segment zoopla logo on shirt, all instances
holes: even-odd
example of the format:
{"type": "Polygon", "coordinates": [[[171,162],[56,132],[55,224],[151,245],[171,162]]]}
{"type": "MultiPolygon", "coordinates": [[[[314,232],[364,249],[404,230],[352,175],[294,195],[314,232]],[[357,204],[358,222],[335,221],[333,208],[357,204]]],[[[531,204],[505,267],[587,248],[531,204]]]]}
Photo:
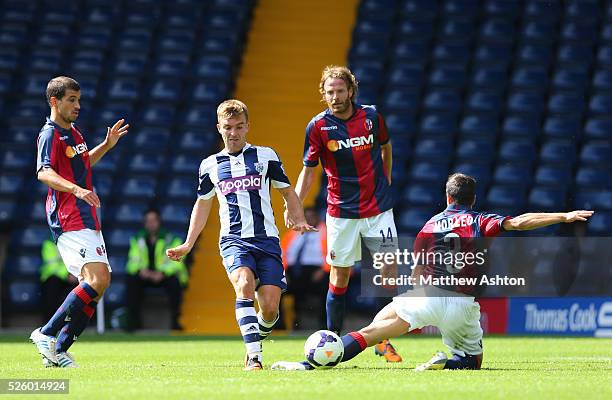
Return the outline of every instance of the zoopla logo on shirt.
{"type": "Polygon", "coordinates": [[[239,191],[248,190],[261,190],[262,175],[246,175],[248,176],[237,177],[224,180],[217,183],[217,185],[222,194],[225,195],[239,191]]]}

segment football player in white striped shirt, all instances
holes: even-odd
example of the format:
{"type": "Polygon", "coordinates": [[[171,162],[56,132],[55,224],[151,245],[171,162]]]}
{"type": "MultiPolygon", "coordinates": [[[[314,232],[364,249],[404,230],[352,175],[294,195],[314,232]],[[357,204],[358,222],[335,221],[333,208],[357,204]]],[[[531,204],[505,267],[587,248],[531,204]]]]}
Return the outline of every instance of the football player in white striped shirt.
{"type": "Polygon", "coordinates": [[[226,100],[217,108],[218,130],[226,146],[222,151],[203,160],[199,170],[198,196],[191,215],[190,224],[185,243],[167,251],[168,258],[178,260],[190,252],[207,221],[215,194],[220,204],[219,211],[221,226],[219,246],[224,265],[236,294],[236,318],[247,349],[245,370],[262,370],[262,349],[261,342],[271,331],[279,316],[278,312],[281,294],[287,287],[281,259],[281,250],[270,199],[270,186],[279,190],[283,197],[288,214],[287,226],[296,231],[316,231],[314,227],[307,224],[301,203],[283,170],[282,163],[272,148],[249,145],[245,140],[249,128],[248,111],[245,104],[237,100],[226,100]],[[256,294],[260,310],[257,314],[253,305],[256,294]]]}

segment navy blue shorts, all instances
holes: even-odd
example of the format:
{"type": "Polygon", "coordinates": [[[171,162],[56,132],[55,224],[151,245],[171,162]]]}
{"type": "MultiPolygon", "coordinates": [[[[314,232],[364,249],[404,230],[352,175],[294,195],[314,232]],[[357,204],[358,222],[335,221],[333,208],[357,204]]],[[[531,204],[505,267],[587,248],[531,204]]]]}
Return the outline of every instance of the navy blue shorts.
{"type": "Polygon", "coordinates": [[[279,239],[274,237],[252,238],[244,238],[225,236],[220,240],[219,247],[224,266],[228,275],[236,269],[245,266],[252,270],[257,280],[257,287],[264,285],[273,285],[279,287],[284,291],[288,288],[283,267],[279,239]]]}

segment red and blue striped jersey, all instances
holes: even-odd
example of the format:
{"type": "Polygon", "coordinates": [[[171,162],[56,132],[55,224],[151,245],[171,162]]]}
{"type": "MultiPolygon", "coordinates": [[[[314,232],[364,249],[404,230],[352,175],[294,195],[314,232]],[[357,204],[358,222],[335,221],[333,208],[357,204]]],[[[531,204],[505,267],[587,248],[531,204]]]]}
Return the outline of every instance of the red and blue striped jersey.
{"type": "MultiPolygon", "coordinates": [[[[480,278],[486,271],[486,257],[482,256],[483,264],[479,263],[475,253],[485,249],[488,244],[487,238],[494,238],[504,231],[503,222],[511,218],[510,216],[504,216],[480,212],[467,207],[453,204],[448,206],[444,211],[432,217],[423,227],[417,235],[413,248],[415,254],[419,253],[433,255],[434,253],[455,254],[460,252],[464,254],[461,268],[457,265],[446,263],[440,263],[440,258],[430,257],[428,262],[418,263],[425,267],[423,275],[431,275],[436,278],[453,274],[458,278],[480,278]],[[467,253],[472,253],[471,261],[464,257],[467,253]]],[[[478,287],[471,285],[466,286],[443,287],[457,292],[472,295],[477,295],[478,287]]]]}
{"type": "Polygon", "coordinates": [[[389,135],[383,119],[374,106],[370,106],[353,104],[355,112],[347,121],[337,117],[328,109],[314,117],[307,125],[303,159],[304,165],[311,167],[318,165],[319,158],[328,178],[327,213],[332,217],[355,219],[372,217],[392,208],[394,203],[393,196],[382,161],[381,146],[389,142],[389,135]]]}
{"type": "MultiPolygon", "coordinates": [[[[40,131],[37,142],[38,151],[36,173],[45,167],[51,168],[58,174],[65,179],[79,186],[93,191],[91,167],[87,145],[81,133],[74,125],[68,131],[47,118],[47,122],[40,131]]],[[[54,240],[56,241],[63,232],[74,231],[84,229],[101,230],[95,207],[88,204],[71,193],[63,192],[49,188],[46,203],[47,220],[54,240]]]]}

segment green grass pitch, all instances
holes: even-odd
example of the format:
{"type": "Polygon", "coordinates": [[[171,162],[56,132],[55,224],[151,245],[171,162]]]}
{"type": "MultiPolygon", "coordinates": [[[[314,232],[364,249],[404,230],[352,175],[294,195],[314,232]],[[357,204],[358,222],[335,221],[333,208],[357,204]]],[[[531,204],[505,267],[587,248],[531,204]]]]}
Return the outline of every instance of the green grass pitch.
{"type": "MultiPolygon", "coordinates": [[[[324,399],[434,399],[457,398],[490,399],[612,399],[612,339],[568,338],[487,337],[484,341],[485,353],[482,371],[440,371],[412,372],[414,366],[429,359],[436,349],[443,349],[440,338],[407,336],[393,341],[406,361],[399,364],[387,364],[369,350],[350,361],[330,370],[300,372],[270,371],[242,372],[243,346],[240,337],[226,338],[107,335],[100,338],[90,334],[83,337],[71,349],[81,366],[77,369],[44,369],[33,345],[26,341],[27,336],[0,336],[0,378],[70,378],[70,398],[97,399],[245,399],[249,398],[276,399],[286,398],[315,400],[324,399]]],[[[265,342],[264,353],[266,367],[279,360],[300,360],[305,337],[274,338],[265,342]]],[[[31,394],[30,398],[50,398],[31,394]]],[[[0,397],[22,398],[14,395],[5,396],[0,397]]]]}

